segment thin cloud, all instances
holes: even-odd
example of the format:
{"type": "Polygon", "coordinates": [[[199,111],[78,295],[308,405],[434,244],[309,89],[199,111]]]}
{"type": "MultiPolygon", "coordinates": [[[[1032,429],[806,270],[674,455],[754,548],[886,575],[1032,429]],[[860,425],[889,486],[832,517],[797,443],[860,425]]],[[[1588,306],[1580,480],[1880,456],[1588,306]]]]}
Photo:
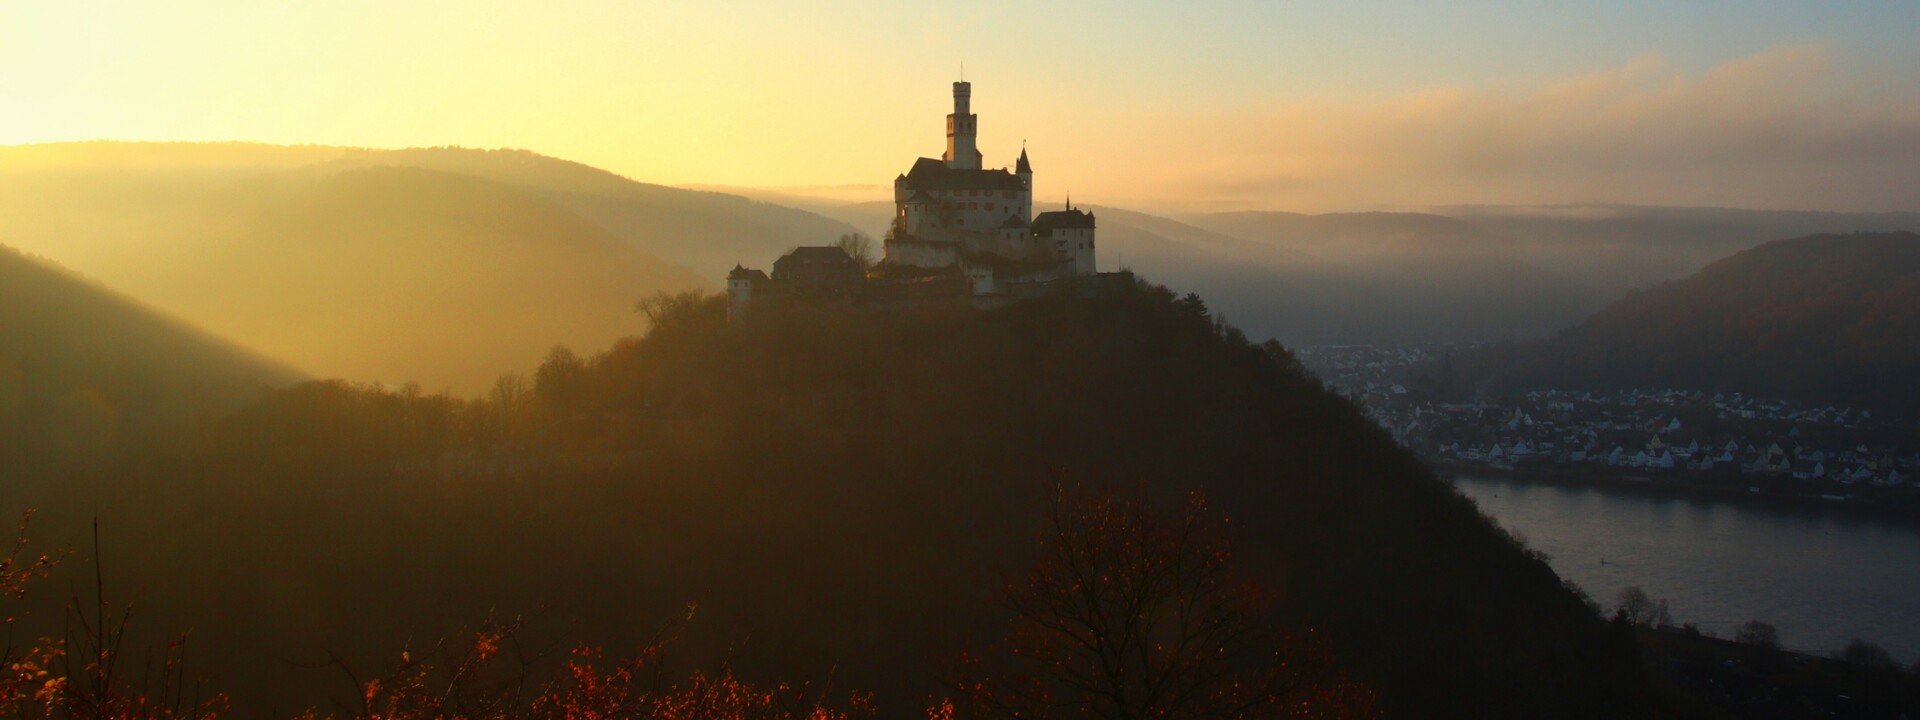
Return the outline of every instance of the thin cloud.
{"type": "Polygon", "coordinates": [[[1702,73],[1686,74],[1654,54],[1612,68],[1518,89],[1439,87],[1402,96],[1351,102],[1296,103],[1198,121],[1206,127],[1199,147],[1183,156],[1188,173],[1169,178],[1164,193],[1209,206],[1228,204],[1299,209],[1485,202],[1616,202],[1839,209],[1920,209],[1920,101],[1915,97],[1852,97],[1840,91],[1831,52],[1820,45],[1784,47],[1729,61],[1702,73]]]}

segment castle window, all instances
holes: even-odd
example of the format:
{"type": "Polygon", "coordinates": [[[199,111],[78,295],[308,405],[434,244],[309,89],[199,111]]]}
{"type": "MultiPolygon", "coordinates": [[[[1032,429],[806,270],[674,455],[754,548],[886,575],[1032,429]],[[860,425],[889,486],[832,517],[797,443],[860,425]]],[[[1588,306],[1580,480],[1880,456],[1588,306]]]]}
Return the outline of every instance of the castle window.
{"type": "Polygon", "coordinates": [[[991,210],[995,209],[995,204],[990,202],[985,204],[985,210],[991,210]]]}

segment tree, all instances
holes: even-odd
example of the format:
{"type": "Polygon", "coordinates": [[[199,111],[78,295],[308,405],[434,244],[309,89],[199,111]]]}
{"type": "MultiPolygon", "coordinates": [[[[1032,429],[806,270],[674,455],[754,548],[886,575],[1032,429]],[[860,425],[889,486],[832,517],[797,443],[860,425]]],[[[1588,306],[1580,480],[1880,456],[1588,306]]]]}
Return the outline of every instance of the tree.
{"type": "Polygon", "coordinates": [[[1776,651],[1779,647],[1778,633],[1775,627],[1767,623],[1756,620],[1751,620],[1741,626],[1735,637],[1736,642],[1776,651]]]}
{"type": "Polygon", "coordinates": [[[861,265],[863,270],[869,269],[874,265],[875,261],[872,239],[860,233],[842,234],[834,245],[841,249],[851,258],[861,265]]]}
{"type": "MultiPolygon", "coordinates": [[[[0,646],[0,715],[28,720],[185,720],[217,720],[228,706],[224,694],[203,694],[185,670],[187,635],[168,636],[156,668],[150,660],[138,682],[126,663],[126,642],[133,606],[116,610],[108,603],[100,559],[99,524],[93,524],[93,599],[84,603],[77,592],[66,606],[62,636],[42,639],[23,648],[16,647],[11,618],[7,618],[0,646]]],[[[35,557],[23,556],[30,512],[22,517],[20,538],[0,561],[0,596],[17,599],[26,593],[26,581],[45,576],[59,560],[54,554],[42,553],[35,557]]]]}
{"type": "Polygon", "coordinates": [[[649,335],[670,334],[684,328],[701,326],[724,325],[727,311],[726,296],[722,294],[711,294],[696,290],[690,290],[677,293],[659,292],[636,303],[636,310],[648,319],[650,330],[649,335]]]}
{"type": "Polygon", "coordinates": [[[1009,718],[1177,719],[1370,716],[1372,692],[1338,679],[1324,683],[1309,673],[1324,671],[1325,657],[1312,657],[1312,643],[1294,641],[1261,625],[1261,596],[1231,572],[1232,549],[1223,532],[1226,521],[1209,510],[1202,495],[1191,494],[1181,514],[1168,523],[1140,500],[1090,495],[1064,484],[1055,484],[1046,514],[1047,532],[1041,555],[1025,584],[1008,590],[1015,626],[1002,647],[981,655],[965,654],[948,687],[986,713],[1009,718]]]}
{"type": "Polygon", "coordinates": [[[589,391],[588,384],[590,379],[584,362],[576,353],[564,346],[555,346],[538,369],[534,378],[534,395],[542,410],[558,415],[579,411],[589,391]]]}
{"type": "Polygon", "coordinates": [[[1836,655],[1837,659],[1867,667],[1881,669],[1889,669],[1898,667],[1889,652],[1880,646],[1860,638],[1854,638],[1841,650],[1836,655]]]}
{"type": "Polygon", "coordinates": [[[1615,616],[1634,625],[1642,627],[1657,627],[1671,624],[1671,618],[1666,600],[1654,601],[1638,586],[1629,586],[1621,591],[1617,599],[1615,616]]]}

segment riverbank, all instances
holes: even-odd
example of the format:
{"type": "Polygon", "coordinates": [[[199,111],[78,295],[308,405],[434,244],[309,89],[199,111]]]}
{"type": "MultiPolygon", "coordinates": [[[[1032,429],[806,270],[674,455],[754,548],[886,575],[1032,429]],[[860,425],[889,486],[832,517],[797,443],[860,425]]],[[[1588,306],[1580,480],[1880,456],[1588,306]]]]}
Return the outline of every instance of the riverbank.
{"type": "Polygon", "coordinates": [[[1613,467],[1541,465],[1498,466],[1426,456],[1425,460],[1445,477],[1467,476],[1564,487],[1585,487],[1665,499],[1681,499],[1733,504],[1770,510],[1812,514],[1828,514],[1901,523],[1920,527],[1920,493],[1903,493],[1890,502],[1887,498],[1862,495],[1839,483],[1801,483],[1802,487],[1791,487],[1777,479],[1730,475],[1629,472],[1613,467]]]}
{"type": "Polygon", "coordinates": [[[1755,718],[1840,717],[1887,718],[1920,716],[1920,672],[1896,666],[1879,666],[1715,638],[1682,627],[1636,628],[1636,639],[1648,663],[1667,680],[1710,709],[1728,717],[1755,718]]]}

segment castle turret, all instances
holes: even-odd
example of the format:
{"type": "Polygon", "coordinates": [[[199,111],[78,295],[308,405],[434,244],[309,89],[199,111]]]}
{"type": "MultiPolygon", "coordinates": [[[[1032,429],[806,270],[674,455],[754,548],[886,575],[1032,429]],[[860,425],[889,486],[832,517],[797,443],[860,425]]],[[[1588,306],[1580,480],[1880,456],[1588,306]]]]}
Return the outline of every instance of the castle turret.
{"type": "Polygon", "coordinates": [[[978,170],[982,165],[982,155],[977,149],[977,116],[970,111],[970,82],[961,81],[953,83],[954,111],[947,119],[947,150],[943,158],[949,168],[956,169],[978,170]]]}
{"type": "Polygon", "coordinates": [[[1033,173],[1024,144],[1016,164],[1015,173],[1019,179],[1023,190],[1019,213],[1022,223],[1030,223],[1032,219],[1031,214],[1032,209],[1033,179],[1033,173]]]}

